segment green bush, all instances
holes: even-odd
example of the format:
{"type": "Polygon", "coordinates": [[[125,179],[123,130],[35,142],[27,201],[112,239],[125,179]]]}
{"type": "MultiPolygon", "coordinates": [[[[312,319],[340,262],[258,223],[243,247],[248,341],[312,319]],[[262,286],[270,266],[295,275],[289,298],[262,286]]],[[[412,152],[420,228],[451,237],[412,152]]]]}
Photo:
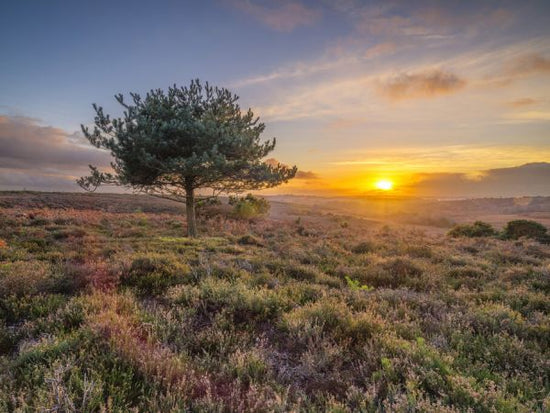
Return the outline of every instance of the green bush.
{"type": "Polygon", "coordinates": [[[243,245],[248,245],[263,246],[263,242],[258,238],[250,234],[247,234],[242,236],[237,240],[238,244],[243,245]]]}
{"type": "Polygon", "coordinates": [[[269,203],[265,198],[257,197],[249,193],[246,197],[229,197],[229,204],[233,206],[233,215],[238,218],[248,219],[264,215],[268,213],[270,208],[269,203]]]}
{"type": "Polygon", "coordinates": [[[134,259],[128,272],[121,280],[122,285],[136,288],[139,294],[144,295],[157,295],[162,293],[171,286],[176,284],[185,282],[188,278],[190,269],[187,264],[182,262],[173,256],[158,254],[149,254],[134,259]]]}
{"type": "Polygon", "coordinates": [[[493,236],[497,233],[493,226],[485,222],[481,221],[476,221],[471,225],[469,224],[455,225],[448,233],[449,236],[457,238],[458,237],[484,237],[493,236]]]}
{"type": "Polygon", "coordinates": [[[525,237],[537,239],[539,238],[543,239],[547,237],[547,228],[541,224],[535,221],[529,220],[514,220],[507,223],[503,231],[503,237],[507,239],[517,239],[521,237],[525,237]]]}
{"type": "Polygon", "coordinates": [[[374,248],[371,242],[363,241],[352,247],[351,251],[356,254],[363,254],[371,252],[373,252],[374,248]]]}

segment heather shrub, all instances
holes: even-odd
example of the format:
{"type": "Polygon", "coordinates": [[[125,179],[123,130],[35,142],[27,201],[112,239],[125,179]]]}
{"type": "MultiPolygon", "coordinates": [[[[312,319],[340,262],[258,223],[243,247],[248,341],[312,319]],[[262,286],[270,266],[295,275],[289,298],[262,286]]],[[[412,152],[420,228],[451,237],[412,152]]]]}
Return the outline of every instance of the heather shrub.
{"type": "Polygon", "coordinates": [[[84,229],[80,228],[71,228],[67,229],[62,229],[56,230],[52,233],[52,237],[56,240],[61,240],[69,238],[80,238],[85,236],[86,235],[86,231],[84,229]]]}
{"type": "Polygon", "coordinates": [[[59,309],[66,304],[67,300],[65,296],[58,294],[42,294],[44,293],[33,296],[22,296],[10,295],[0,299],[0,318],[11,324],[20,322],[23,320],[33,320],[53,314],[59,309]]]}
{"type": "Polygon", "coordinates": [[[290,277],[297,280],[308,281],[314,281],[318,276],[318,272],[315,267],[303,265],[295,265],[291,264],[284,267],[284,273],[290,277]]]}
{"type": "Polygon", "coordinates": [[[263,242],[258,238],[253,235],[249,234],[247,234],[238,238],[237,243],[241,245],[263,246],[263,242]]]}
{"type": "Polygon", "coordinates": [[[46,262],[36,261],[29,262],[23,261],[16,261],[14,262],[4,263],[0,264],[0,297],[12,294],[19,296],[30,294],[35,294],[46,291],[50,291],[54,285],[54,279],[50,265],[46,262]]]}
{"type": "Polygon", "coordinates": [[[502,234],[505,239],[517,239],[523,237],[538,239],[540,238],[545,240],[547,236],[547,228],[543,225],[535,221],[529,220],[515,220],[507,223],[503,230],[502,234]]]}
{"type": "Polygon", "coordinates": [[[309,330],[313,331],[317,328],[321,331],[339,342],[351,344],[363,344],[376,333],[382,329],[382,321],[378,318],[370,314],[366,313],[353,314],[345,304],[336,300],[327,300],[320,302],[312,303],[296,309],[286,314],[283,320],[282,327],[288,329],[296,335],[301,330],[309,330]]]}
{"type": "Polygon", "coordinates": [[[264,215],[268,213],[270,208],[269,202],[265,199],[260,197],[257,197],[251,194],[249,194],[244,197],[229,197],[229,204],[233,206],[233,215],[238,218],[244,219],[248,219],[258,217],[264,215]]]}
{"type": "Polygon", "coordinates": [[[51,196],[50,209],[39,212],[47,224],[35,226],[17,210],[5,209],[0,193],[0,237],[8,245],[0,250],[0,411],[229,411],[500,412],[543,412],[550,407],[548,395],[550,248],[532,239],[510,240],[496,237],[452,239],[396,225],[391,228],[351,217],[317,214],[315,208],[293,206],[291,219],[244,221],[219,213],[201,222],[208,237],[192,240],[181,236],[181,208],[155,199],[102,194],[75,201],[76,194],[51,196]],[[55,236],[55,232],[79,227],[86,237],[55,236]],[[57,211],[65,199],[82,209],[57,211]],[[296,234],[298,224],[304,226],[303,237],[296,234]]]}
{"type": "Polygon", "coordinates": [[[264,382],[269,371],[269,367],[261,354],[258,350],[254,349],[249,351],[238,350],[231,355],[229,363],[230,374],[235,378],[239,380],[246,385],[250,385],[252,383],[259,383],[264,382]]]}
{"type": "Polygon", "coordinates": [[[252,321],[263,321],[275,318],[285,309],[289,307],[289,302],[287,298],[279,294],[275,291],[265,288],[250,289],[246,285],[239,283],[234,283],[224,280],[218,280],[211,278],[207,278],[200,282],[192,297],[187,291],[180,291],[180,297],[175,300],[184,300],[188,302],[191,298],[195,302],[199,311],[206,316],[212,316],[218,312],[222,311],[235,322],[240,323],[244,323],[252,321]]]}
{"type": "Polygon", "coordinates": [[[190,277],[190,269],[188,265],[180,261],[175,257],[170,255],[154,254],[148,254],[134,258],[126,274],[124,274],[121,280],[121,285],[124,286],[134,287],[140,294],[147,295],[157,295],[163,293],[168,287],[184,281],[190,277]]]}
{"type": "Polygon", "coordinates": [[[493,236],[497,234],[496,230],[489,224],[482,221],[477,221],[472,224],[463,224],[454,226],[448,233],[449,236],[457,238],[458,237],[484,237],[493,236]]]}
{"type": "Polygon", "coordinates": [[[374,250],[372,243],[365,241],[359,243],[352,247],[351,251],[356,254],[363,254],[371,252],[375,251],[374,250]]]}
{"type": "Polygon", "coordinates": [[[466,266],[462,267],[458,267],[450,269],[447,273],[447,275],[449,278],[449,282],[453,287],[458,289],[462,286],[465,286],[471,289],[476,289],[481,288],[482,285],[481,280],[487,279],[488,275],[485,271],[473,266],[466,266]]]}

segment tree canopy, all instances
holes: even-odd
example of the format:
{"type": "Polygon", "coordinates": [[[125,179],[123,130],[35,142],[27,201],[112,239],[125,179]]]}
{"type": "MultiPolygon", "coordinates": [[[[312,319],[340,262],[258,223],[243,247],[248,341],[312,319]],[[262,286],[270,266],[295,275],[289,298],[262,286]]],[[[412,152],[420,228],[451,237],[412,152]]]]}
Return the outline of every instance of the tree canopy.
{"type": "Polygon", "coordinates": [[[116,118],[104,113],[103,108],[94,104],[95,115],[93,131],[82,125],[82,131],[93,146],[109,150],[114,158],[112,164],[113,172],[103,172],[90,165],[91,174],[78,180],[78,184],[85,189],[93,191],[102,184],[120,185],[137,191],[186,203],[189,236],[196,236],[196,230],[194,206],[196,196],[195,189],[208,188],[216,195],[223,192],[236,193],[246,190],[269,188],[288,181],[295,176],[297,168],[278,164],[266,163],[261,160],[275,148],[276,138],[262,142],[260,137],[265,127],[250,109],[243,112],[237,102],[239,97],[224,88],[214,87],[207,83],[203,84],[198,80],[193,80],[188,87],[170,87],[166,92],[160,89],[150,90],[143,99],[138,93],[131,93],[131,103],[127,103],[122,94],[114,96],[124,110],[123,117],[116,118]]]}

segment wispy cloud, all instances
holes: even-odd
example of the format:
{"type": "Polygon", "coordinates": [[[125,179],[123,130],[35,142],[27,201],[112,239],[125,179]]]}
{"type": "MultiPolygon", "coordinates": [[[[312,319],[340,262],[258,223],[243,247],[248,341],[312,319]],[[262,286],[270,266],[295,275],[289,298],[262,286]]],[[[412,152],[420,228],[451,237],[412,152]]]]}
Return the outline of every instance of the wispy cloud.
{"type": "Polygon", "coordinates": [[[308,7],[301,3],[296,1],[286,1],[274,2],[269,6],[253,0],[234,0],[230,2],[233,6],[255,18],[274,30],[285,32],[289,32],[300,26],[305,26],[313,24],[320,19],[321,15],[320,10],[308,7]]]}
{"type": "Polygon", "coordinates": [[[393,42],[384,42],[375,45],[369,48],[365,51],[364,56],[366,59],[370,59],[394,53],[398,50],[398,46],[393,42]]]}
{"type": "Polygon", "coordinates": [[[529,98],[520,98],[507,102],[507,105],[512,107],[519,108],[536,104],[539,102],[537,99],[529,98]]]}
{"type": "Polygon", "coordinates": [[[509,119],[521,121],[550,121],[550,111],[524,111],[526,112],[515,113],[508,116],[509,119]]]}
{"type": "Polygon", "coordinates": [[[303,171],[299,170],[296,175],[295,177],[296,179],[309,180],[314,180],[319,179],[319,175],[312,171],[303,171]]]}
{"type": "Polygon", "coordinates": [[[470,173],[486,169],[488,159],[494,167],[503,167],[531,162],[538,159],[550,159],[550,148],[546,146],[512,145],[447,145],[443,146],[390,148],[366,151],[353,157],[351,153],[340,155],[342,159],[331,162],[336,168],[349,167],[355,168],[362,165],[369,166],[374,170],[410,172],[435,171],[442,171],[470,173]]]}
{"type": "Polygon", "coordinates": [[[518,57],[508,62],[503,69],[503,74],[511,76],[522,76],[540,73],[550,74],[550,59],[536,53],[530,53],[518,57]]]}
{"type": "MultiPolygon", "coordinates": [[[[296,174],[295,179],[302,180],[315,180],[319,179],[319,175],[312,171],[306,171],[298,170],[296,174]]],[[[287,166],[289,166],[285,164],[274,158],[270,158],[266,160],[263,162],[265,163],[272,166],[282,165],[287,166]]]]}
{"type": "Polygon", "coordinates": [[[250,77],[232,82],[232,87],[240,87],[249,86],[272,82],[280,80],[284,80],[296,78],[305,78],[319,73],[333,70],[344,67],[347,65],[358,63],[359,58],[355,56],[346,56],[338,59],[330,58],[332,59],[324,58],[315,61],[303,62],[297,62],[275,70],[269,73],[250,77]]]}
{"type": "Polygon", "coordinates": [[[443,39],[458,36],[475,36],[481,32],[496,29],[500,30],[509,26],[515,19],[514,13],[504,8],[479,7],[473,8],[464,7],[459,10],[442,4],[425,4],[398,2],[389,2],[379,5],[367,5],[357,6],[353,13],[356,17],[356,32],[372,35],[392,37],[418,37],[432,39],[443,39]]]}
{"type": "Polygon", "coordinates": [[[392,100],[398,100],[420,98],[427,98],[456,92],[461,89],[466,85],[466,81],[453,73],[439,69],[415,73],[403,73],[380,82],[377,90],[384,96],[392,100]]]}

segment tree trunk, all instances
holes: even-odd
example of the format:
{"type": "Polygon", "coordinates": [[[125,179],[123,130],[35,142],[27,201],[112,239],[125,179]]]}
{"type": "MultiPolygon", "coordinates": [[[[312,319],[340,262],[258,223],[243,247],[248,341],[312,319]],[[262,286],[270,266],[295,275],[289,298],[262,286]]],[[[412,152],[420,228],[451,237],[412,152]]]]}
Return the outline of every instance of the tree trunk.
{"type": "Polygon", "coordinates": [[[193,238],[197,237],[197,232],[195,212],[195,208],[194,189],[192,186],[186,186],[186,205],[187,227],[187,233],[188,237],[192,237],[193,238]]]}

